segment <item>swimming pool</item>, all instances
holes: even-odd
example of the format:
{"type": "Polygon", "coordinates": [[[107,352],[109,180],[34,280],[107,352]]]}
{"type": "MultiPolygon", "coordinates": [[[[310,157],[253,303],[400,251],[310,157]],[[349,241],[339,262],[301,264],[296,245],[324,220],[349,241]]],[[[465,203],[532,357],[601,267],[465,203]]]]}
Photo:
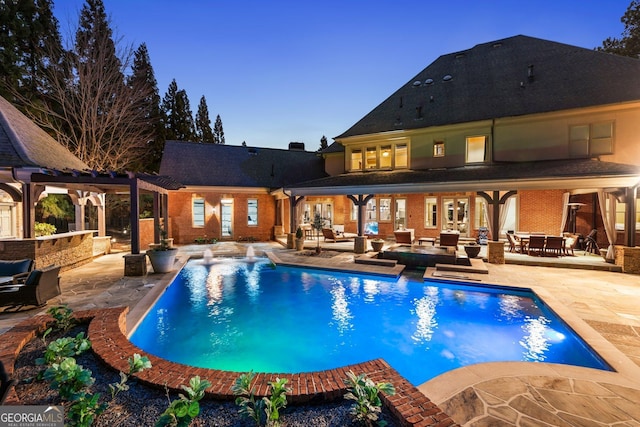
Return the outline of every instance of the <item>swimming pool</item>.
{"type": "Polygon", "coordinates": [[[134,344],[150,353],[168,360],[194,366],[240,372],[249,371],[287,373],[319,371],[382,357],[415,386],[445,372],[469,364],[494,361],[523,361],[560,363],[609,370],[609,366],[539,299],[533,293],[519,290],[452,283],[426,283],[403,276],[399,279],[286,267],[273,268],[267,260],[250,263],[221,259],[208,265],[192,259],[140,323],[130,338],[134,344]]]}

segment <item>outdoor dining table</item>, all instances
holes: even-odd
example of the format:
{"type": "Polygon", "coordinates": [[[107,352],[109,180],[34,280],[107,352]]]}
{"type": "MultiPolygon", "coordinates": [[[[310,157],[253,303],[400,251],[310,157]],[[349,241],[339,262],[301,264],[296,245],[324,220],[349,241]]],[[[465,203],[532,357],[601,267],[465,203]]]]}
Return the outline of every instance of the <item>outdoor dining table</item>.
{"type": "Polygon", "coordinates": [[[520,253],[524,253],[524,251],[528,250],[530,237],[533,236],[545,237],[545,247],[546,245],[546,241],[547,237],[562,237],[562,247],[561,254],[566,254],[566,250],[565,246],[566,238],[563,236],[556,236],[540,234],[514,234],[518,239],[520,247],[520,253]]]}

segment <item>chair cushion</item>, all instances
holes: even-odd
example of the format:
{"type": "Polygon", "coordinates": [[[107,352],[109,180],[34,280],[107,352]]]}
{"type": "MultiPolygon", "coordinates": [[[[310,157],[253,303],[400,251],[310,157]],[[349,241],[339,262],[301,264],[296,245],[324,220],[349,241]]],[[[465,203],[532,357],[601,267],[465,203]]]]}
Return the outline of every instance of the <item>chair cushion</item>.
{"type": "Polygon", "coordinates": [[[17,274],[26,272],[30,271],[32,263],[32,259],[24,259],[20,260],[4,260],[0,261],[0,276],[12,276],[17,274]]]}
{"type": "Polygon", "coordinates": [[[37,284],[42,273],[42,271],[40,270],[33,270],[29,275],[26,280],[25,285],[30,286],[36,285],[37,284]]]}

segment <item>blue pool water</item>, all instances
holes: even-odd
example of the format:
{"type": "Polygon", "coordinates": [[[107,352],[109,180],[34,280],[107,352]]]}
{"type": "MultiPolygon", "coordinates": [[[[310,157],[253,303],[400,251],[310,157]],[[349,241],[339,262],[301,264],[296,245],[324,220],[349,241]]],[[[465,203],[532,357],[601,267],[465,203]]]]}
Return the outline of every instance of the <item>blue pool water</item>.
{"type": "Polygon", "coordinates": [[[264,261],[246,263],[228,260],[217,261],[209,266],[195,259],[189,263],[145,317],[130,339],[136,345],[152,354],[172,361],[195,366],[241,372],[252,370],[260,372],[291,373],[324,370],[382,357],[415,386],[444,372],[474,363],[494,361],[536,361],[568,364],[603,369],[611,369],[578,336],[532,293],[502,288],[493,288],[444,282],[435,284],[405,277],[394,279],[382,277],[283,267],[274,268],[264,261]]]}

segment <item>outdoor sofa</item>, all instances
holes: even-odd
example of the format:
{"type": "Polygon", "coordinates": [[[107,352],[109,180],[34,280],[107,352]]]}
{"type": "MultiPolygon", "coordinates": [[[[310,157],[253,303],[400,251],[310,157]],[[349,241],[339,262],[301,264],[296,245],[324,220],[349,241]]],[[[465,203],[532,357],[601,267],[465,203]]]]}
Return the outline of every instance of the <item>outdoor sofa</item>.
{"type": "Polygon", "coordinates": [[[26,278],[21,277],[11,282],[0,285],[0,306],[10,306],[18,308],[26,306],[34,306],[39,307],[45,305],[47,301],[61,294],[59,279],[60,266],[51,266],[41,269],[35,269],[28,273],[26,278]]]}
{"type": "Polygon", "coordinates": [[[322,233],[325,241],[330,240],[334,242],[346,241],[350,241],[354,239],[357,235],[353,233],[336,233],[333,229],[329,228],[323,228],[322,233]]]}
{"type": "Polygon", "coordinates": [[[31,259],[22,259],[20,260],[0,260],[0,284],[11,282],[21,277],[26,277],[30,271],[32,271],[34,267],[34,261],[31,259]]]}

